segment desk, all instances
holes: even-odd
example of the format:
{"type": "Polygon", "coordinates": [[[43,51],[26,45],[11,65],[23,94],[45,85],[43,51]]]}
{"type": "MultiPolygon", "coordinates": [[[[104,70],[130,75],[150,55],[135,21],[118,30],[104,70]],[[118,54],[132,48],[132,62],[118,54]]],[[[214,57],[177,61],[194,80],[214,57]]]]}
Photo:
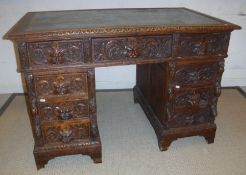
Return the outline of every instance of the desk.
{"type": "Polygon", "coordinates": [[[227,55],[230,33],[235,29],[241,29],[237,25],[184,8],[164,8],[160,9],[117,9],[35,12],[27,13],[4,37],[13,41],[17,51],[17,56],[20,62],[20,70],[24,75],[28,92],[27,101],[35,145],[33,151],[38,169],[43,167],[51,159],[57,156],[76,154],[86,154],[91,156],[95,163],[102,162],[101,143],[97,123],[96,101],[95,94],[95,67],[119,65],[137,64],[137,80],[134,89],[134,101],[142,106],[157,135],[160,151],[166,150],[173,140],[178,138],[197,135],[204,136],[208,143],[213,143],[215,135],[216,127],[214,120],[217,113],[217,101],[221,91],[221,77],[224,70],[224,59],[227,55]]]}

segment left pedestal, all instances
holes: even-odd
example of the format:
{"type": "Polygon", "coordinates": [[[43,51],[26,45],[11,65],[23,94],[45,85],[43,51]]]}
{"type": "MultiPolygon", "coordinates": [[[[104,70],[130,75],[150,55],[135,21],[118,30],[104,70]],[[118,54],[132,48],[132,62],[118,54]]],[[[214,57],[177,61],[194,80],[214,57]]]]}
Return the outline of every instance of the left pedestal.
{"type": "Polygon", "coordinates": [[[95,73],[94,69],[88,69],[64,68],[62,69],[51,69],[44,71],[40,70],[24,72],[27,87],[28,95],[26,99],[29,110],[29,116],[32,127],[35,144],[34,151],[33,151],[36,163],[38,169],[42,168],[49,160],[55,157],[74,154],[85,154],[90,156],[96,164],[102,162],[101,144],[100,137],[97,125],[96,110],[95,85],[95,73]]]}

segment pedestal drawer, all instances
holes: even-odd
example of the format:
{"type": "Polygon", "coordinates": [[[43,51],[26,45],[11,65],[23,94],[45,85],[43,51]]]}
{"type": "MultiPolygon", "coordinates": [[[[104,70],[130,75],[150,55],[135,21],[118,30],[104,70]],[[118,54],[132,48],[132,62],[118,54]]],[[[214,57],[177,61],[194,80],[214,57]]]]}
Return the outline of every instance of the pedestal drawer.
{"type": "Polygon", "coordinates": [[[215,96],[215,87],[202,87],[200,88],[185,88],[175,89],[174,94],[173,104],[173,108],[175,112],[179,111],[183,111],[192,110],[195,108],[204,108],[212,104],[213,100],[213,99],[215,96]]]}
{"type": "Polygon", "coordinates": [[[44,125],[42,125],[42,129],[44,142],[45,144],[56,143],[69,143],[78,141],[85,140],[90,138],[90,120],[85,118],[85,119],[79,121],[73,122],[59,122],[47,123],[44,125]]]}
{"type": "Polygon", "coordinates": [[[87,99],[88,97],[88,86],[87,73],[55,73],[57,74],[52,74],[34,75],[34,83],[37,97],[38,97],[41,102],[47,101],[45,100],[47,99],[54,98],[54,99],[70,97],[71,98],[87,99]]]}
{"type": "Polygon", "coordinates": [[[166,123],[166,125],[170,128],[175,128],[188,126],[195,125],[203,124],[208,123],[213,123],[214,119],[214,117],[211,112],[211,108],[210,107],[206,107],[206,108],[190,111],[182,112],[178,112],[174,113],[171,117],[166,123]]]}
{"type": "Polygon", "coordinates": [[[213,62],[211,63],[205,63],[201,64],[197,63],[180,65],[177,66],[177,69],[175,73],[175,83],[180,86],[193,86],[210,84],[214,84],[216,81],[218,77],[219,63],[217,62],[213,62]]]}
{"type": "Polygon", "coordinates": [[[45,102],[41,103],[40,101],[38,104],[38,112],[40,116],[42,121],[63,121],[77,119],[79,119],[90,116],[89,115],[89,105],[87,100],[76,100],[72,101],[68,101],[56,102],[51,103],[45,102]]]}

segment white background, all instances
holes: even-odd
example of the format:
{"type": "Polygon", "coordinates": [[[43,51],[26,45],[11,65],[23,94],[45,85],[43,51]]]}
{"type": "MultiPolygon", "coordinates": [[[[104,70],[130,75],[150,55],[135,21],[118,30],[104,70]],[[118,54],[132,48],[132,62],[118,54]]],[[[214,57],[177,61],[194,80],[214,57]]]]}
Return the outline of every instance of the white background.
{"type": "MultiPolygon", "coordinates": [[[[0,0],[0,36],[2,37],[26,12],[31,11],[63,10],[86,9],[115,8],[133,8],[156,7],[185,7],[193,9],[240,25],[244,29],[232,32],[228,58],[226,60],[225,71],[222,80],[222,86],[246,86],[246,29],[246,0],[186,0],[134,0],[80,0],[27,0],[0,0]]],[[[23,92],[20,75],[15,71],[17,70],[15,55],[12,42],[5,40],[0,39],[0,93],[23,92]]],[[[97,89],[105,89],[132,88],[135,83],[135,65],[130,66],[124,66],[101,68],[96,68],[96,85],[97,89]]]]}

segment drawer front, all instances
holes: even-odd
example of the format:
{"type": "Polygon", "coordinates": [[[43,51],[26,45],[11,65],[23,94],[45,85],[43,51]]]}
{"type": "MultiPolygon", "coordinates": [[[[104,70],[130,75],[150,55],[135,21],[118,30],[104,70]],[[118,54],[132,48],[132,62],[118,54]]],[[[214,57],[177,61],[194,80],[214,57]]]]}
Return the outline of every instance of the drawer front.
{"type": "Polygon", "coordinates": [[[214,121],[214,117],[211,114],[211,110],[208,106],[207,108],[199,109],[201,110],[196,110],[188,112],[178,112],[174,114],[173,115],[168,121],[166,124],[168,127],[172,128],[179,127],[183,127],[187,126],[203,124],[207,123],[211,123],[214,121]]]}
{"type": "Polygon", "coordinates": [[[164,36],[158,36],[136,37],[129,37],[109,38],[105,38],[93,39],[92,42],[92,46],[93,58],[95,63],[106,62],[110,62],[113,60],[117,61],[139,59],[149,59],[153,58],[153,59],[169,57],[171,56],[172,35],[166,35],[164,36]]]}
{"type": "Polygon", "coordinates": [[[76,141],[82,140],[86,140],[90,138],[90,123],[89,119],[84,119],[83,121],[77,122],[71,122],[55,123],[43,125],[42,128],[43,135],[44,141],[45,144],[56,143],[70,143],[76,141]]]}
{"type": "Polygon", "coordinates": [[[90,116],[89,115],[89,108],[88,101],[86,100],[77,100],[73,101],[68,101],[58,102],[48,103],[46,102],[42,103],[38,103],[38,111],[42,121],[55,121],[62,120],[60,121],[75,119],[79,119],[90,116]]]}
{"type": "Polygon", "coordinates": [[[218,34],[180,34],[175,40],[175,56],[179,57],[196,56],[227,56],[228,44],[229,46],[230,33],[222,33],[218,34]]]}
{"type": "Polygon", "coordinates": [[[60,73],[62,74],[52,75],[38,75],[34,76],[34,82],[37,96],[41,99],[56,98],[72,97],[73,98],[87,99],[88,97],[88,90],[87,73],[71,73],[65,74],[67,73],[60,73]]]}
{"type": "Polygon", "coordinates": [[[196,64],[180,65],[178,66],[176,71],[175,74],[175,81],[177,85],[185,86],[189,86],[202,85],[215,83],[217,78],[219,68],[218,63],[209,63],[207,64],[196,64]]]}
{"type": "Polygon", "coordinates": [[[212,102],[213,97],[214,99],[215,93],[215,88],[211,87],[207,87],[205,88],[187,88],[175,89],[174,93],[173,108],[175,112],[193,110],[199,108],[199,109],[202,108],[208,107],[212,102]]]}
{"type": "Polygon", "coordinates": [[[32,67],[46,65],[52,66],[53,65],[58,66],[56,65],[73,64],[83,63],[85,62],[85,58],[83,42],[82,40],[66,40],[64,41],[55,41],[41,42],[27,43],[27,48],[29,60],[30,67],[32,67]]]}

